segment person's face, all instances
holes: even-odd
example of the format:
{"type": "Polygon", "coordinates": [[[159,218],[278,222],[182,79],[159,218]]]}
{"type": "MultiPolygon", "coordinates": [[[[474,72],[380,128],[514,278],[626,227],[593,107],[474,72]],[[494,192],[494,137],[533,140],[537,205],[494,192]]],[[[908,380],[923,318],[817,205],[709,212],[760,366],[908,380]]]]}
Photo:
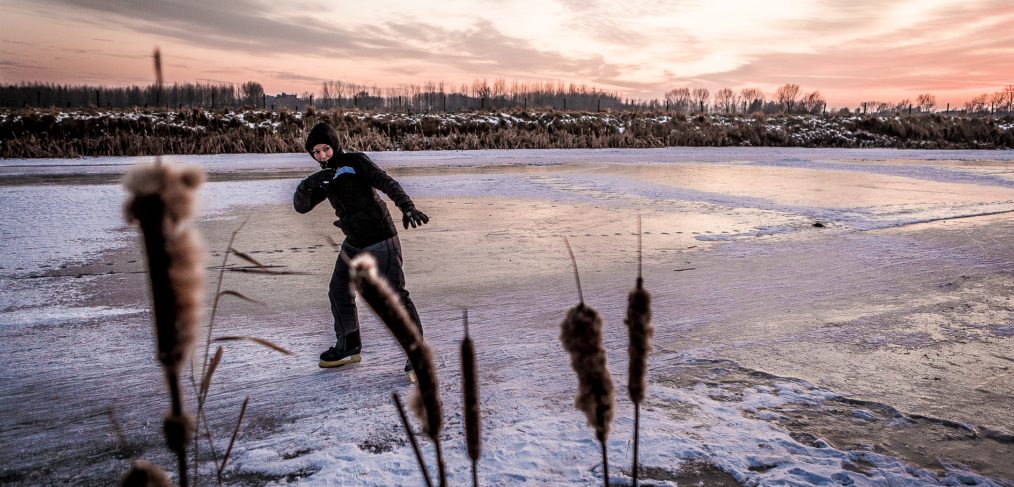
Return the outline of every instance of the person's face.
{"type": "Polygon", "coordinates": [[[314,159],[320,163],[326,163],[333,155],[333,150],[331,146],[327,144],[318,144],[313,147],[311,154],[314,159]]]}

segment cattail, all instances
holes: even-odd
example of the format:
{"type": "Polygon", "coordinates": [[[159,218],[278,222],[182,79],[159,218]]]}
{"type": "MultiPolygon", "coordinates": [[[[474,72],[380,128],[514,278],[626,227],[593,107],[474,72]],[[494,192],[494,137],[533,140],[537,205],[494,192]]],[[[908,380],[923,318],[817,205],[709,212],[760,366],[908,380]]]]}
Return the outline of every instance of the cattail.
{"type": "Polygon", "coordinates": [[[643,288],[643,279],[641,273],[641,219],[639,214],[638,219],[638,274],[635,288],[628,294],[628,304],[625,322],[628,328],[629,338],[629,345],[628,349],[629,359],[628,390],[630,398],[635,407],[633,474],[633,484],[637,486],[638,472],[639,424],[639,407],[644,398],[646,387],[647,356],[651,349],[650,341],[653,335],[654,330],[651,324],[650,294],[643,288]]]}
{"type": "Polygon", "coordinates": [[[589,306],[580,304],[569,310],[561,325],[560,339],[571,358],[571,364],[578,378],[578,391],[574,405],[585,414],[589,425],[595,428],[597,440],[604,443],[607,439],[614,410],[614,387],[607,367],[606,354],[602,344],[602,332],[603,322],[598,312],[589,306]]]}
{"type": "Polygon", "coordinates": [[[650,341],[654,332],[651,322],[651,295],[643,288],[643,279],[641,271],[641,218],[638,214],[638,247],[637,251],[638,273],[635,288],[628,294],[628,304],[625,322],[628,328],[629,338],[629,366],[628,391],[632,402],[636,405],[643,400],[646,387],[647,356],[651,349],[650,341]]]}
{"type": "Polygon", "coordinates": [[[350,270],[354,282],[360,294],[398,341],[408,357],[417,377],[418,393],[412,398],[412,407],[422,424],[424,431],[432,440],[436,446],[440,476],[440,485],[446,485],[446,478],[440,443],[440,431],[442,427],[442,417],[438,383],[430,347],[423,340],[417,324],[412,321],[398,297],[391,289],[387,282],[377,274],[375,258],[364,252],[351,261],[350,270]]]}
{"type": "Polygon", "coordinates": [[[151,296],[157,339],[157,357],[164,367],[176,370],[187,359],[192,348],[201,313],[201,302],[204,290],[203,249],[198,236],[189,221],[194,212],[194,195],[196,188],[203,180],[203,174],[199,168],[177,168],[167,165],[154,166],[137,166],[127,173],[124,184],[130,195],[124,205],[125,215],[128,223],[137,223],[143,235],[151,287],[151,296]]]}
{"type": "Polygon", "coordinates": [[[654,328],[651,324],[650,294],[643,288],[642,279],[638,278],[636,287],[628,294],[628,306],[625,322],[628,328],[630,342],[628,347],[629,357],[629,376],[628,391],[632,402],[638,404],[643,400],[646,388],[647,356],[651,350],[650,342],[654,332],[654,328]]]}
{"type": "Polygon", "coordinates": [[[151,300],[156,340],[157,357],[165,373],[172,403],[171,411],[165,416],[164,429],[168,447],[178,456],[181,485],[187,486],[185,451],[190,429],[190,419],[184,412],[179,377],[180,366],[189,358],[200,318],[203,293],[203,251],[197,233],[189,223],[194,211],[194,193],[204,176],[198,168],[177,168],[166,165],[136,166],[126,176],[124,184],[130,195],[124,205],[126,219],[130,223],[137,223],[143,236],[151,289],[151,300]]]}
{"type": "MultiPolygon", "coordinates": [[[[608,486],[608,459],[606,451],[606,443],[614,411],[614,386],[608,370],[606,352],[602,344],[602,335],[603,321],[598,312],[585,304],[581,295],[581,303],[570,309],[561,324],[560,340],[570,355],[572,367],[578,377],[578,390],[574,405],[585,414],[589,425],[595,428],[596,436],[602,447],[605,484],[608,486]]],[[[565,240],[577,277],[577,264],[568,241],[565,240]]]]}
{"type": "Polygon", "coordinates": [[[169,478],[163,470],[157,466],[143,459],[139,459],[131,462],[131,468],[119,482],[119,487],[171,487],[172,484],[169,478]]]}
{"type": "Polygon", "coordinates": [[[473,343],[468,333],[468,319],[467,309],[462,312],[465,330],[465,336],[461,344],[462,378],[463,403],[464,407],[464,422],[467,451],[472,463],[473,486],[478,485],[477,476],[477,463],[481,453],[480,421],[479,388],[476,361],[476,354],[473,343]]]}

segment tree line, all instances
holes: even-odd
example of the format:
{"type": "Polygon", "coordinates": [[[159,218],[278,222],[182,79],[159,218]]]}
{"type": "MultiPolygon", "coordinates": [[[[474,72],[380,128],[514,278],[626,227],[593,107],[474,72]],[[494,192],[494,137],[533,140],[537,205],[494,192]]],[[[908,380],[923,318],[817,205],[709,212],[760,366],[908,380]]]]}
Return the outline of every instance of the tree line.
{"type": "MultiPolygon", "coordinates": [[[[625,97],[619,93],[573,83],[508,81],[499,78],[492,81],[480,79],[454,86],[441,82],[428,82],[388,88],[336,80],[322,82],[318,93],[267,95],[259,82],[249,81],[237,86],[230,84],[181,83],[163,86],[156,85],[120,87],[34,83],[0,85],[0,105],[10,108],[31,107],[124,107],[278,108],[285,107],[297,109],[308,107],[323,109],[349,108],[378,111],[416,112],[421,113],[508,109],[548,109],[570,111],[665,111],[683,114],[744,114],[763,113],[814,114],[827,113],[828,103],[818,90],[804,92],[798,84],[786,83],[769,95],[754,86],[740,89],[722,88],[713,93],[706,88],[677,87],[666,92],[662,99],[645,100],[625,97]]],[[[874,100],[865,101],[854,107],[839,108],[838,113],[882,114],[905,113],[929,113],[939,109],[934,94],[922,93],[913,100],[905,99],[893,103],[874,100]]],[[[962,109],[966,113],[1011,113],[1014,106],[1014,86],[1008,86],[999,91],[975,96],[960,107],[946,107],[946,111],[962,109]]]]}
{"type": "MultiPolygon", "coordinates": [[[[1009,85],[1001,90],[991,93],[983,93],[975,96],[968,100],[960,107],[966,114],[973,114],[1014,113],[1014,85],[1009,85]]],[[[857,112],[861,107],[862,113],[879,114],[887,114],[907,111],[911,112],[913,108],[920,111],[929,112],[939,108],[934,95],[926,93],[918,95],[915,100],[905,99],[895,103],[872,100],[863,102],[857,108],[857,112]]],[[[959,107],[952,107],[948,105],[946,110],[958,109],[959,107]]]]}
{"type": "Polygon", "coordinates": [[[548,109],[582,111],[636,111],[657,109],[660,105],[659,100],[644,100],[623,97],[620,93],[573,83],[555,82],[535,82],[477,79],[472,82],[451,86],[443,82],[428,82],[388,88],[352,83],[336,80],[323,82],[314,106],[325,109],[340,108],[354,108],[425,112],[454,112],[466,110],[505,109],[548,109]]]}
{"type": "Polygon", "coordinates": [[[212,108],[239,107],[246,105],[260,104],[264,93],[258,82],[248,82],[238,87],[228,84],[181,83],[163,86],[156,85],[117,87],[82,85],[67,85],[44,83],[27,83],[0,85],[0,105],[10,108],[31,107],[56,107],[60,108],[83,107],[203,107],[212,108]]]}

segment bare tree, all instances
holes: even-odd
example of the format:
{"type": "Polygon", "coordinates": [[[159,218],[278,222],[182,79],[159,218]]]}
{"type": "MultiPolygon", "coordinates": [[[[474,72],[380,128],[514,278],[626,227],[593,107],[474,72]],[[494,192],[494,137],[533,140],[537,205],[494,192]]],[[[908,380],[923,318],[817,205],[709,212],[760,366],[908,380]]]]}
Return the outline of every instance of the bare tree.
{"type": "Polygon", "coordinates": [[[826,104],[825,100],[822,96],[819,91],[814,91],[805,95],[804,95],[801,101],[802,107],[804,112],[812,114],[819,114],[826,104]]]}
{"type": "Polygon", "coordinates": [[[689,111],[691,99],[691,93],[689,88],[685,87],[673,89],[665,93],[665,98],[672,110],[678,113],[685,113],[689,111]]]}
{"type": "Polygon", "coordinates": [[[490,88],[490,94],[491,98],[497,102],[501,107],[504,103],[507,92],[507,88],[506,81],[501,78],[496,78],[490,88]]]}
{"type": "Polygon", "coordinates": [[[698,106],[701,113],[706,113],[705,105],[710,96],[710,91],[705,88],[696,88],[691,91],[691,97],[696,108],[698,106]]]}
{"type": "Polygon", "coordinates": [[[738,103],[737,95],[729,88],[722,88],[715,93],[714,102],[716,110],[722,111],[726,113],[735,113],[738,103]]]}
{"type": "Polygon", "coordinates": [[[993,100],[994,105],[997,110],[1003,109],[1008,113],[1010,113],[1014,107],[1014,85],[1008,85],[1001,91],[994,93],[993,100]]]}
{"type": "Polygon", "coordinates": [[[776,91],[775,95],[778,102],[786,113],[791,113],[794,104],[800,92],[800,88],[797,84],[787,83],[787,84],[780,86],[776,91]]]}
{"type": "Polygon", "coordinates": [[[990,96],[984,93],[969,99],[964,105],[966,112],[971,114],[974,113],[985,112],[989,106],[990,96]]]}
{"type": "Polygon", "coordinates": [[[240,89],[241,97],[244,103],[247,103],[256,106],[262,99],[264,95],[264,91],[263,87],[259,82],[249,81],[242,84],[240,89]]]}
{"type": "Polygon", "coordinates": [[[923,94],[919,94],[916,99],[916,106],[922,111],[930,112],[936,105],[936,97],[931,94],[925,93],[923,94]]]}
{"type": "Polygon", "coordinates": [[[743,107],[742,111],[745,113],[759,111],[763,108],[764,98],[763,92],[757,88],[743,88],[740,93],[742,100],[743,107]]]}
{"type": "Polygon", "coordinates": [[[319,106],[326,109],[329,108],[334,108],[337,96],[335,92],[332,88],[333,84],[327,81],[323,81],[319,95],[319,106]]]}

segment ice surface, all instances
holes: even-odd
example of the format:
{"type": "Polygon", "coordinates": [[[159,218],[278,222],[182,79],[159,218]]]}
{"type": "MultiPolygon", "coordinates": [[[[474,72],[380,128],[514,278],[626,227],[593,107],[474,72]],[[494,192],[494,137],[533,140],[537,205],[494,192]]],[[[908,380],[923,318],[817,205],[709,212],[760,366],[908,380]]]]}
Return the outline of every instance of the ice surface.
{"type": "MultiPolygon", "coordinates": [[[[968,435],[980,420],[1007,435],[1010,421],[988,404],[1007,404],[1012,331],[1010,213],[1014,211],[1013,152],[790,149],[670,149],[661,150],[473,151],[372,154],[435,220],[423,230],[403,232],[412,289],[434,347],[445,407],[445,453],[453,485],[465,484],[469,474],[461,432],[458,346],[460,307],[468,305],[480,361],[485,438],[479,476],[483,485],[584,485],[601,483],[600,448],[573,403],[574,379],[558,342],[558,320],[575,299],[569,263],[560,252],[560,237],[569,236],[578,255],[586,295],[610,324],[605,337],[618,394],[617,416],[609,441],[610,474],[619,486],[629,481],[633,408],[624,396],[626,335],[621,325],[626,293],[633,281],[632,214],[645,216],[645,274],[654,297],[657,332],[647,401],[642,410],[641,462],[656,485],[687,485],[685,467],[704,462],[746,485],[1011,485],[1010,472],[993,460],[1010,452],[1011,444],[968,435]],[[878,397],[881,402],[847,403],[851,394],[878,397]],[[899,429],[886,441],[877,431],[899,429]],[[890,443],[901,437],[916,447],[890,443]]],[[[143,157],[0,162],[0,366],[0,462],[5,483],[112,483],[135,453],[169,465],[158,431],[165,400],[152,354],[144,275],[135,232],[122,221],[123,191],[114,178],[143,157]],[[5,177],[67,175],[61,184],[2,184],[5,177]],[[109,174],[109,184],[74,184],[74,174],[109,174]],[[110,428],[112,415],[126,428],[128,445],[121,445],[110,428]]],[[[209,238],[214,267],[231,229],[250,218],[236,245],[267,263],[306,273],[264,282],[239,273],[227,273],[227,284],[269,304],[229,303],[218,316],[220,333],[266,337],[293,350],[290,358],[248,344],[229,344],[208,405],[220,454],[243,397],[251,396],[250,409],[226,477],[228,484],[411,485],[420,483],[417,467],[389,402],[392,389],[408,399],[397,346],[363,307],[360,312],[370,345],[363,365],[339,371],[318,371],[313,360],[329,340],[324,290],[333,258],[317,224],[331,225],[329,208],[297,216],[290,206],[297,173],[314,170],[308,155],[288,154],[165,158],[203,166],[222,177],[200,187],[200,226],[209,238]]],[[[432,444],[422,443],[432,468],[432,444]]]]}

